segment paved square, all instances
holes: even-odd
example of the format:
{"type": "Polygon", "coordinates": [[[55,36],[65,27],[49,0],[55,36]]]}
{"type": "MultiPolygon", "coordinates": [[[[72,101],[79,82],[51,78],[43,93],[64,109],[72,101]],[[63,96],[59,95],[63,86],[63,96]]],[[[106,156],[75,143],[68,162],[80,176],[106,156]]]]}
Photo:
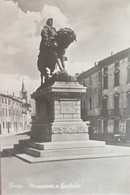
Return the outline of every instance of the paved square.
{"type": "Polygon", "coordinates": [[[2,188],[2,195],[22,195],[43,194],[47,195],[56,194],[62,195],[63,194],[69,195],[68,194],[74,195],[73,194],[81,195],[79,194],[130,194],[130,157],[118,157],[106,158],[92,159],[76,160],[64,161],[48,162],[32,164],[29,164],[15,157],[9,156],[11,157],[5,157],[1,158],[2,188]]]}

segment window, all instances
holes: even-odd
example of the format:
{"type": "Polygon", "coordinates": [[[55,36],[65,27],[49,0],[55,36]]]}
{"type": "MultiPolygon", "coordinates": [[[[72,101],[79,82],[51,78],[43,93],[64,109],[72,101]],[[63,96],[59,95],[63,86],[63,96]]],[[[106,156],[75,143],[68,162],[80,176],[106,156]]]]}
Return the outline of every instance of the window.
{"type": "Polygon", "coordinates": [[[5,104],[7,104],[7,99],[5,99],[5,104]]]}
{"type": "Polygon", "coordinates": [[[115,120],[114,123],[114,133],[119,133],[119,120],[115,120]]]}
{"type": "Polygon", "coordinates": [[[85,86],[85,80],[83,80],[83,86],[85,86]]]}
{"type": "Polygon", "coordinates": [[[130,93],[128,93],[127,96],[127,113],[130,114],[130,93]]]}
{"type": "Polygon", "coordinates": [[[114,84],[115,88],[117,86],[119,86],[119,71],[116,71],[114,74],[114,84]]]}
{"type": "Polygon", "coordinates": [[[2,103],[4,103],[4,98],[2,98],[2,103]]]}
{"type": "Polygon", "coordinates": [[[11,100],[9,98],[8,100],[8,105],[12,104],[11,103],[11,100]]]}
{"type": "Polygon", "coordinates": [[[127,83],[130,83],[130,65],[127,69],[127,83]]]}
{"type": "Polygon", "coordinates": [[[89,109],[92,109],[92,98],[90,96],[89,101],[89,109]]]}
{"type": "Polygon", "coordinates": [[[102,120],[98,119],[98,127],[101,127],[101,121],[102,120]]]}
{"type": "Polygon", "coordinates": [[[104,67],[104,72],[107,72],[108,71],[108,67],[104,67]]]}
{"type": "Polygon", "coordinates": [[[98,74],[98,82],[102,81],[101,80],[101,71],[99,71],[98,74]]]}
{"type": "Polygon", "coordinates": [[[86,105],[86,99],[84,95],[83,99],[82,103],[83,101],[83,109],[85,109],[86,105]]]}
{"type": "Polygon", "coordinates": [[[8,116],[7,107],[6,109],[6,116],[8,116]]]}
{"type": "Polygon", "coordinates": [[[8,122],[6,122],[6,128],[8,128],[8,122]]]}
{"type": "Polygon", "coordinates": [[[100,94],[98,94],[98,107],[100,107],[100,94]]]}
{"type": "Polygon", "coordinates": [[[107,98],[106,96],[103,100],[103,114],[102,112],[103,116],[107,116],[108,112],[107,105],[107,98]]]}
{"type": "Polygon", "coordinates": [[[115,64],[115,68],[119,68],[119,62],[116,62],[115,64]]]}
{"type": "Polygon", "coordinates": [[[104,119],[103,123],[104,121],[104,132],[108,132],[108,120],[106,119],[104,119]]]}
{"type": "Polygon", "coordinates": [[[91,77],[89,77],[89,84],[91,87],[91,77]]]}
{"type": "Polygon", "coordinates": [[[2,108],[2,111],[4,117],[4,108],[2,108]]]}
{"type": "Polygon", "coordinates": [[[9,109],[9,116],[11,116],[11,109],[9,109]]]}
{"type": "Polygon", "coordinates": [[[109,75],[105,74],[103,80],[103,85],[104,89],[108,89],[108,76],[109,75]]]}
{"type": "Polygon", "coordinates": [[[114,113],[117,117],[119,114],[119,95],[115,95],[114,100],[114,113]]]}
{"type": "Polygon", "coordinates": [[[128,56],[128,62],[130,62],[130,53],[128,56]]]}
{"type": "Polygon", "coordinates": [[[11,128],[11,122],[9,122],[9,128],[11,128]]]}
{"type": "Polygon", "coordinates": [[[5,125],[3,121],[3,128],[5,128],[5,125]]]}

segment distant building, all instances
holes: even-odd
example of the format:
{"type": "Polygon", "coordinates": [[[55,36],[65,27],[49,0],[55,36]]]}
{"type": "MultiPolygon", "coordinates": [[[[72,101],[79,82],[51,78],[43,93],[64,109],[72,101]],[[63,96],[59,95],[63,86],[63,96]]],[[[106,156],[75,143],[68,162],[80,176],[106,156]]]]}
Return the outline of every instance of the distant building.
{"type": "Polygon", "coordinates": [[[24,81],[22,84],[22,87],[20,95],[22,102],[22,125],[24,130],[30,130],[31,126],[31,106],[29,102],[28,104],[27,91],[25,88],[24,81]]]}
{"type": "Polygon", "coordinates": [[[15,97],[10,95],[6,95],[1,93],[0,96],[0,134],[5,134],[15,132],[21,131],[22,129],[22,101],[15,97]]]}
{"type": "Polygon", "coordinates": [[[85,121],[91,121],[92,126],[96,129],[94,130],[100,132],[102,131],[102,121],[101,108],[102,90],[102,81],[101,70],[99,66],[94,66],[94,67],[85,72],[81,74],[77,77],[80,84],[87,87],[86,92],[86,94],[82,97],[81,108],[81,118],[85,121]]]}
{"type": "Polygon", "coordinates": [[[30,105],[27,101],[27,94],[22,88],[21,92],[21,96],[19,97],[13,96],[15,95],[11,95],[0,93],[0,134],[4,134],[15,133],[28,130],[30,129],[31,121],[31,112],[30,105]]]}
{"type": "Polygon", "coordinates": [[[97,65],[89,70],[79,75],[78,78],[79,83],[84,84],[87,88],[86,96],[82,98],[82,120],[91,120],[93,128],[95,132],[99,133],[105,138],[112,136],[117,133],[127,133],[127,139],[130,139],[130,48],[129,48],[100,61],[99,61],[97,65]],[[99,80],[100,77],[100,82],[99,80]]]}

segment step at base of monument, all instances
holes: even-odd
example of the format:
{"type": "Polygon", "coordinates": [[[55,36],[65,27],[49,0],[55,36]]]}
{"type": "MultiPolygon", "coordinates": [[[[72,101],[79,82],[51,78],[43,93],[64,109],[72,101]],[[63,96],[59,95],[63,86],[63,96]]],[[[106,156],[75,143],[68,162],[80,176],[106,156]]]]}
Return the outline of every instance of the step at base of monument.
{"type": "Polygon", "coordinates": [[[22,145],[18,144],[20,145],[15,145],[14,148],[29,155],[36,157],[48,157],[63,156],[84,155],[89,154],[104,153],[108,153],[113,151],[109,149],[107,149],[103,146],[97,147],[92,147],[86,148],[88,147],[83,148],[81,147],[77,148],[61,149],[45,150],[40,150],[33,148],[22,145]]]}
{"type": "Polygon", "coordinates": [[[33,148],[40,150],[46,150],[63,149],[80,148],[84,148],[97,147],[101,147],[105,146],[105,142],[103,141],[94,141],[90,140],[80,141],[70,141],[54,142],[42,142],[42,143],[31,141],[33,140],[27,139],[29,140],[20,140],[19,143],[21,145],[33,148]]]}
{"type": "MultiPolygon", "coordinates": [[[[104,158],[121,157],[125,157],[130,156],[130,154],[118,153],[113,152],[109,153],[94,154],[80,155],[63,156],[46,157],[37,157],[37,158],[21,152],[13,148],[14,149],[8,149],[4,150],[8,153],[11,154],[24,161],[30,163],[40,163],[44,162],[59,161],[72,160],[91,159],[104,158]]],[[[112,147],[108,147],[111,148],[112,150],[112,147]]]]}

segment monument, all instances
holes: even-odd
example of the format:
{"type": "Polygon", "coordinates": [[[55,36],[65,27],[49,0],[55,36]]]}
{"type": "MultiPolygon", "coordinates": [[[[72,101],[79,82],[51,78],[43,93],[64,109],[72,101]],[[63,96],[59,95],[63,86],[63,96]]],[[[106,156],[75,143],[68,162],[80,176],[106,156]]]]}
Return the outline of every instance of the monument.
{"type": "Polygon", "coordinates": [[[75,32],[68,28],[63,28],[58,31],[57,32],[53,26],[53,18],[47,20],[46,25],[43,29],[41,34],[42,40],[40,46],[40,51],[38,57],[38,69],[41,73],[41,86],[30,96],[35,100],[36,104],[36,117],[32,124],[31,132],[29,140],[24,140],[20,141],[18,145],[15,146],[15,149],[24,153],[22,154],[17,153],[17,156],[29,162],[36,162],[57,160],[72,159],[87,158],[89,154],[90,156],[93,154],[98,154],[102,152],[111,152],[104,149],[105,142],[101,142],[89,140],[88,129],[86,123],[82,121],[81,116],[81,99],[82,95],[86,92],[86,87],[84,87],[78,83],[76,77],[71,76],[66,72],[65,67],[65,61],[68,58],[65,56],[65,52],[69,45],[74,41],[76,41],[76,36],[75,32]],[[58,66],[60,70],[56,71],[56,66],[58,66]],[[43,75],[45,79],[43,84],[43,75]]]}

